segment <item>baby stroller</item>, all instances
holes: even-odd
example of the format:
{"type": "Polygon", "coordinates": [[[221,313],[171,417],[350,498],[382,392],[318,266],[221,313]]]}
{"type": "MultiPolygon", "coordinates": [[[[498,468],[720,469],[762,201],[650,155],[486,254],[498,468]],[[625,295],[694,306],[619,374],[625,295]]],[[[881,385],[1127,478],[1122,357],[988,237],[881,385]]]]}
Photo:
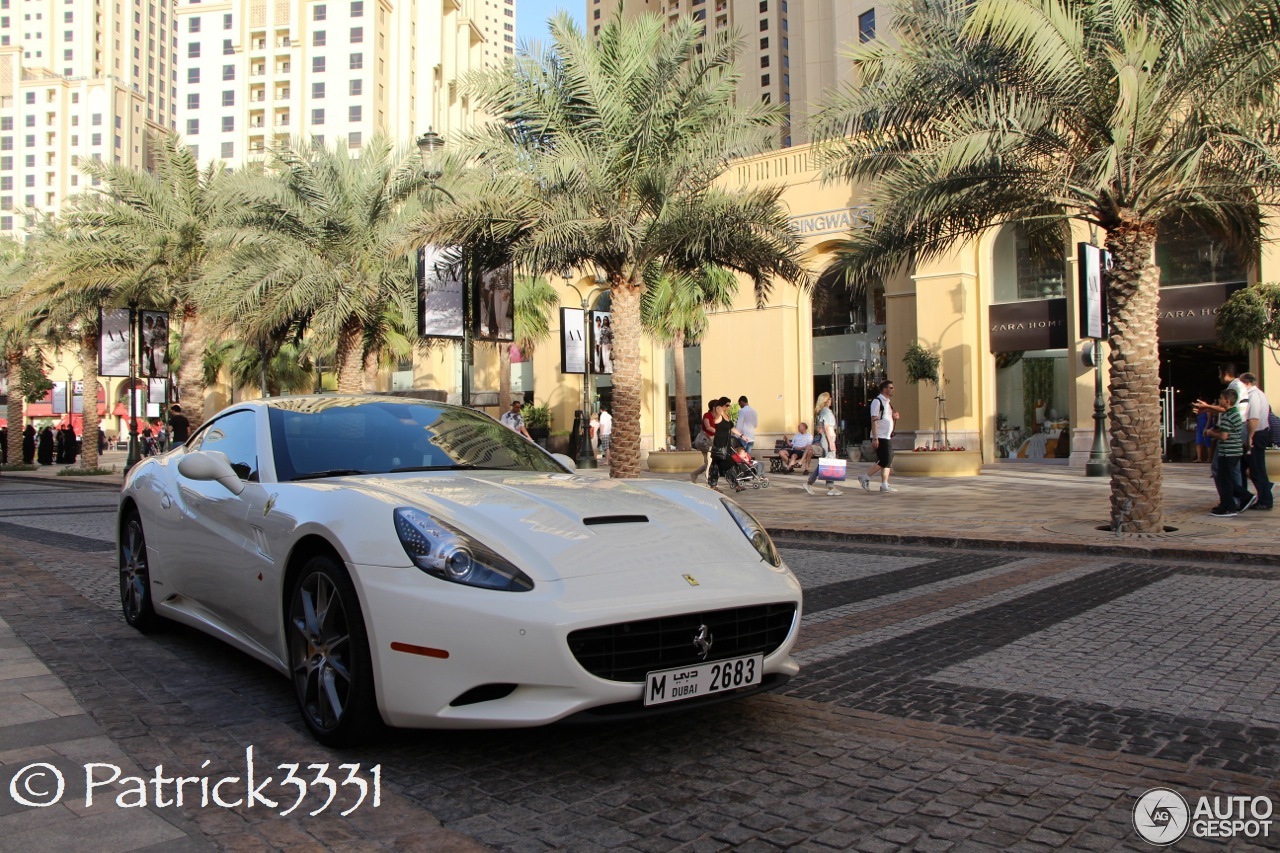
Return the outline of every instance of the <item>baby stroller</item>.
{"type": "Polygon", "coordinates": [[[735,436],[730,439],[730,447],[723,457],[717,451],[713,451],[714,462],[709,472],[708,486],[716,488],[719,476],[723,474],[736,491],[765,488],[769,487],[769,481],[762,471],[762,463],[755,462],[746,450],[742,441],[735,436]]]}

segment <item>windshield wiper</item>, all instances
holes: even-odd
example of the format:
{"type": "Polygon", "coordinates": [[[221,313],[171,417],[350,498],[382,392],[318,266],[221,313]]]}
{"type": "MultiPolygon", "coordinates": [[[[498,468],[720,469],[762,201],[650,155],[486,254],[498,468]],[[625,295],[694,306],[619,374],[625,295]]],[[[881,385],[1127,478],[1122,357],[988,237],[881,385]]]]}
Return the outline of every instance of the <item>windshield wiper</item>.
{"type": "Polygon", "coordinates": [[[372,472],[358,469],[333,469],[329,470],[321,471],[297,475],[292,478],[293,481],[297,481],[342,476],[367,474],[372,472]]]}
{"type": "Polygon", "coordinates": [[[432,471],[457,470],[474,470],[481,467],[473,464],[452,464],[450,465],[420,466],[410,466],[393,468],[387,473],[421,472],[432,471]]]}

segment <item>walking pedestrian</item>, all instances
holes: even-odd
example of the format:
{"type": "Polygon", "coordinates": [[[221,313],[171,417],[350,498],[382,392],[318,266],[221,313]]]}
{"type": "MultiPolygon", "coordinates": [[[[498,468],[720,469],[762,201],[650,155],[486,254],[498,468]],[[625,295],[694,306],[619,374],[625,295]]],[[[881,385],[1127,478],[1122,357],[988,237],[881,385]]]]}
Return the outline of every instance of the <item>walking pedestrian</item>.
{"type": "Polygon", "coordinates": [[[22,455],[22,461],[24,465],[33,465],[36,455],[37,434],[33,423],[29,421],[23,430],[22,455]]]}
{"type": "Polygon", "coordinates": [[[175,403],[170,408],[170,417],[169,422],[173,447],[177,447],[183,444],[189,439],[190,429],[189,419],[183,414],[182,406],[175,403]]]}
{"type": "Polygon", "coordinates": [[[893,457],[891,439],[899,413],[893,409],[891,402],[894,392],[894,384],[889,380],[883,380],[879,387],[879,393],[869,407],[871,420],[872,444],[876,457],[876,461],[867,473],[859,476],[859,482],[864,491],[871,492],[870,478],[878,475],[880,480],[880,492],[884,494],[899,491],[889,484],[893,457]]]}
{"type": "Polygon", "coordinates": [[[599,430],[599,449],[608,465],[610,462],[610,453],[612,426],[612,416],[602,404],[598,414],[599,430]]]}
{"type": "Polygon", "coordinates": [[[1269,511],[1273,508],[1273,486],[1266,469],[1266,449],[1272,445],[1273,437],[1269,420],[1271,409],[1267,396],[1257,384],[1257,377],[1247,371],[1239,377],[1248,392],[1248,406],[1244,420],[1245,432],[1243,455],[1248,458],[1248,476],[1254,486],[1256,498],[1253,509],[1269,511]]]}
{"type": "Polygon", "coordinates": [[[502,414],[499,420],[504,425],[527,438],[531,438],[526,427],[522,413],[523,403],[521,400],[513,400],[511,404],[510,410],[502,414]]]}
{"type": "MultiPolygon", "coordinates": [[[[812,469],[807,480],[802,486],[809,495],[814,495],[813,487],[820,469],[819,457],[835,456],[835,417],[830,407],[831,395],[827,392],[822,392],[815,401],[814,439],[811,448],[812,469]]],[[[836,488],[833,481],[827,481],[827,495],[839,495],[843,493],[836,488]]]]}
{"type": "Polygon", "coordinates": [[[740,408],[735,423],[736,428],[740,431],[746,452],[750,455],[753,448],[755,435],[758,428],[758,415],[755,409],[749,405],[748,399],[745,395],[739,397],[738,404],[740,408]]]}
{"type": "Polygon", "coordinates": [[[1240,460],[1243,450],[1244,427],[1237,405],[1237,394],[1233,388],[1223,389],[1219,401],[1222,411],[1216,428],[1208,431],[1218,442],[1217,448],[1218,464],[1214,479],[1219,496],[1219,504],[1211,510],[1210,514],[1217,517],[1232,517],[1253,505],[1257,498],[1246,491],[1242,484],[1242,471],[1240,460]]]}
{"type": "Polygon", "coordinates": [[[703,456],[701,467],[692,472],[690,476],[691,482],[696,483],[700,474],[706,478],[709,472],[711,460],[711,448],[715,433],[715,427],[716,409],[720,406],[721,398],[714,398],[708,404],[708,410],[701,416],[700,431],[693,441],[693,448],[701,452],[703,456]]]}

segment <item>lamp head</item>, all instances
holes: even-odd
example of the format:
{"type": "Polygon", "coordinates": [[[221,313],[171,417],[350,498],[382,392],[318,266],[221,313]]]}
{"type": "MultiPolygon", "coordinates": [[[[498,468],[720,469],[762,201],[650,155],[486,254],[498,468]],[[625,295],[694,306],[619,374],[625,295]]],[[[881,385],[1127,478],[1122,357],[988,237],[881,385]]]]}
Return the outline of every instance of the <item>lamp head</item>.
{"type": "Polygon", "coordinates": [[[428,131],[417,139],[417,145],[421,154],[424,159],[429,157],[439,150],[444,147],[444,139],[432,129],[429,127],[428,131]]]}

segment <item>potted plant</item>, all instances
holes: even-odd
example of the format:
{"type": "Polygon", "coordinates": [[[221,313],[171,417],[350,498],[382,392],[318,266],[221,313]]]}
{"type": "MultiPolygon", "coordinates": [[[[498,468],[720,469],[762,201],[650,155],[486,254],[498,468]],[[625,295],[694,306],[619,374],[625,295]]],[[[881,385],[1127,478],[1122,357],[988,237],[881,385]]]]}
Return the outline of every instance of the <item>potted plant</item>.
{"type": "Polygon", "coordinates": [[[915,447],[913,453],[902,453],[895,456],[893,470],[898,473],[951,477],[976,475],[980,473],[981,455],[979,451],[951,445],[948,439],[944,389],[945,382],[940,373],[941,357],[915,341],[907,349],[903,359],[907,381],[912,384],[925,382],[934,386],[936,406],[934,435],[930,444],[915,447]]]}
{"type": "Polygon", "coordinates": [[[523,411],[525,426],[534,441],[545,447],[550,431],[550,424],[551,420],[549,404],[540,405],[529,405],[523,411]]]}

